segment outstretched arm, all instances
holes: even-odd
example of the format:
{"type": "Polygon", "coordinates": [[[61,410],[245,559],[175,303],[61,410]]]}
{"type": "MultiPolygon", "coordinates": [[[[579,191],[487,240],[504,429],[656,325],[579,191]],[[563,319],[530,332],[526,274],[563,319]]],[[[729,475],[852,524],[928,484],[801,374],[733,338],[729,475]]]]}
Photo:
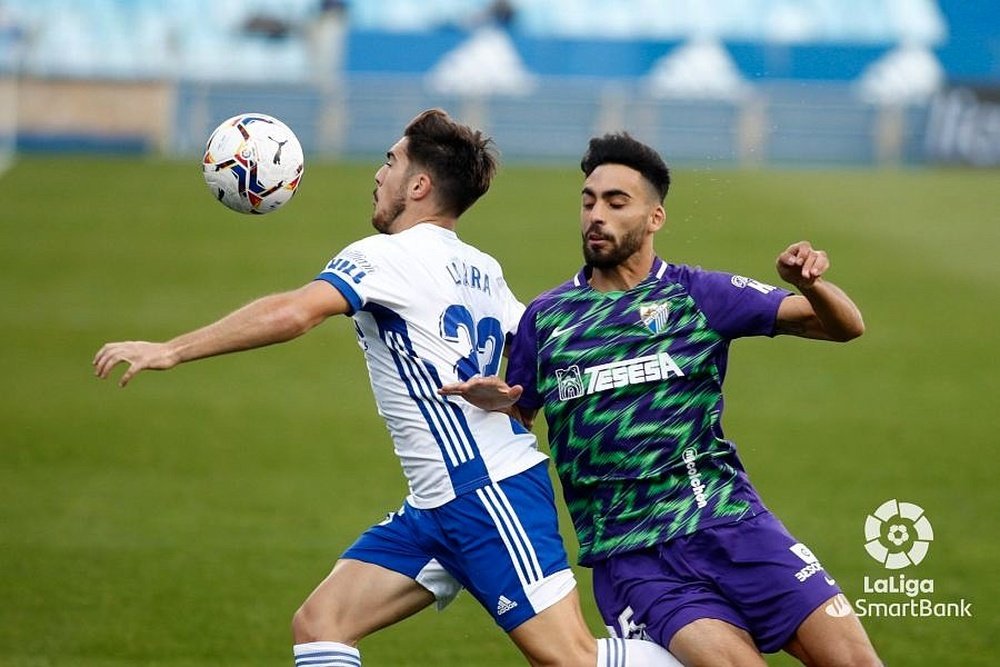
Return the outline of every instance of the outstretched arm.
{"type": "Polygon", "coordinates": [[[256,300],[213,323],[165,342],[129,341],[107,343],[97,353],[93,361],[96,376],[105,379],[119,363],[127,363],[128,367],[118,383],[123,387],[141,370],[166,370],[184,362],[284,342],[300,336],[330,316],[350,312],[349,304],[339,291],[324,281],[315,281],[296,290],[267,296],[256,300]]]}
{"type": "Polygon", "coordinates": [[[473,405],[483,410],[503,412],[511,416],[529,429],[533,426],[537,410],[525,410],[515,404],[523,392],[523,387],[519,385],[510,386],[503,380],[496,376],[476,376],[464,382],[445,385],[438,390],[439,394],[446,396],[460,396],[473,405]]]}
{"type": "Polygon", "coordinates": [[[782,279],[798,288],[801,294],[787,297],[780,304],[777,315],[776,332],[809,338],[845,342],[861,335],[864,331],[864,324],[860,310],[842,289],[822,278],[830,265],[826,252],[814,249],[808,241],[802,241],[788,247],[777,259],[777,272],[782,279]]]}

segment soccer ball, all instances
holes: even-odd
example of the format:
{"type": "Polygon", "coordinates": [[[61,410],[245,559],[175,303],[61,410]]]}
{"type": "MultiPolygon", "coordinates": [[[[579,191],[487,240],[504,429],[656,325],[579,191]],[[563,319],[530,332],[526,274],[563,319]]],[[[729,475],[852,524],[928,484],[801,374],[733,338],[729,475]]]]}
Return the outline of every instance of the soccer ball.
{"type": "Polygon", "coordinates": [[[300,183],[304,170],[304,158],[300,143],[290,128],[276,118],[260,113],[244,113],[228,119],[219,125],[209,137],[203,159],[203,176],[213,195],[228,208],[246,214],[262,214],[274,211],[291,199],[300,183]]]}

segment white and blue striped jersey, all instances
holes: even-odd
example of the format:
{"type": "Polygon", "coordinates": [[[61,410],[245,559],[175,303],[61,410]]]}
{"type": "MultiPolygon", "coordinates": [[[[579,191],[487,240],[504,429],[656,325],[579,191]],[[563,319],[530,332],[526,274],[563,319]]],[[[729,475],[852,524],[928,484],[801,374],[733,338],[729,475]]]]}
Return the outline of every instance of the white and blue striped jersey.
{"type": "Polygon", "coordinates": [[[423,510],[439,506],[460,495],[524,471],[548,457],[537,449],[537,438],[503,413],[483,411],[456,397],[442,397],[436,392],[441,386],[477,375],[497,375],[506,336],[514,333],[525,307],[510,293],[497,260],[460,240],[453,231],[423,222],[399,234],[371,236],[351,244],[330,261],[316,279],[327,281],[342,293],[351,306],[360,345],[363,349],[378,410],[386,423],[409,486],[408,503],[423,510]]]}

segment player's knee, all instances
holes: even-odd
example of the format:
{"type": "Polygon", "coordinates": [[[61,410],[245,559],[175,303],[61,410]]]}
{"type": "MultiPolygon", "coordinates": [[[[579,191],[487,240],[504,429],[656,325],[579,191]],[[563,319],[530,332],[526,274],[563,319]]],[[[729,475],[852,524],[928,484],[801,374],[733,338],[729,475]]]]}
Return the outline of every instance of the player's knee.
{"type": "Polygon", "coordinates": [[[304,603],[294,614],[292,620],[292,632],[295,643],[304,643],[318,641],[316,630],[316,620],[312,611],[309,607],[308,603],[304,603]]]}
{"type": "Polygon", "coordinates": [[[588,632],[582,635],[578,633],[567,632],[554,636],[549,634],[515,638],[516,642],[532,667],[592,667],[597,664],[598,653],[597,642],[588,632]]]}
{"type": "Polygon", "coordinates": [[[343,635],[336,620],[336,615],[329,610],[321,609],[315,604],[307,600],[295,613],[292,620],[292,632],[296,644],[319,641],[334,641],[354,645],[350,638],[343,635]]]}
{"type": "Polygon", "coordinates": [[[556,661],[551,664],[563,667],[592,667],[597,664],[598,658],[598,654],[597,641],[589,635],[585,637],[577,636],[569,643],[569,646],[563,647],[564,654],[556,657],[556,661]]]}
{"type": "Polygon", "coordinates": [[[592,637],[585,641],[574,638],[567,641],[553,642],[552,646],[538,651],[528,657],[532,667],[592,667],[597,664],[598,656],[596,642],[592,637]]]}
{"type": "Polygon", "coordinates": [[[825,659],[813,661],[817,667],[884,667],[882,662],[872,648],[868,646],[856,646],[838,652],[832,656],[827,656],[825,659]]]}
{"type": "Polygon", "coordinates": [[[873,650],[865,650],[846,657],[844,660],[831,667],[884,667],[882,662],[878,657],[873,650]]]}

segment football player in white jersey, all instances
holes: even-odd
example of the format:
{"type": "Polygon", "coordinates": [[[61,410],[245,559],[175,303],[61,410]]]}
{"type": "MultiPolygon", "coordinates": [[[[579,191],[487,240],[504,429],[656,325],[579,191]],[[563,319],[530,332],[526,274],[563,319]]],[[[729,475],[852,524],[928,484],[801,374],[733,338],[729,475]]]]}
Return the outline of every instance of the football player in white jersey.
{"type": "Polygon", "coordinates": [[[108,343],[94,356],[95,375],[105,379],[120,362],[128,365],[119,382],[123,387],[142,369],[166,370],[186,361],[293,340],[335,314],[354,318],[378,408],[387,425],[410,489],[401,509],[357,538],[293,617],[294,655],[297,667],[360,667],[359,640],[433,604],[442,609],[463,587],[468,589],[534,665],[600,666],[676,665],[671,655],[652,642],[593,638],[583,619],[575,584],[560,537],[546,456],[538,451],[536,438],[504,414],[483,411],[458,398],[441,396],[437,390],[445,384],[497,373],[506,337],[514,332],[524,308],[509,291],[497,260],[459,240],[454,230],[459,216],[486,192],[497,168],[490,139],[433,109],[414,117],[375,175],[373,226],[381,233],[355,242],[336,255],[314,280],[297,290],[263,297],[209,325],[162,343],[135,341],[108,343]]]}

